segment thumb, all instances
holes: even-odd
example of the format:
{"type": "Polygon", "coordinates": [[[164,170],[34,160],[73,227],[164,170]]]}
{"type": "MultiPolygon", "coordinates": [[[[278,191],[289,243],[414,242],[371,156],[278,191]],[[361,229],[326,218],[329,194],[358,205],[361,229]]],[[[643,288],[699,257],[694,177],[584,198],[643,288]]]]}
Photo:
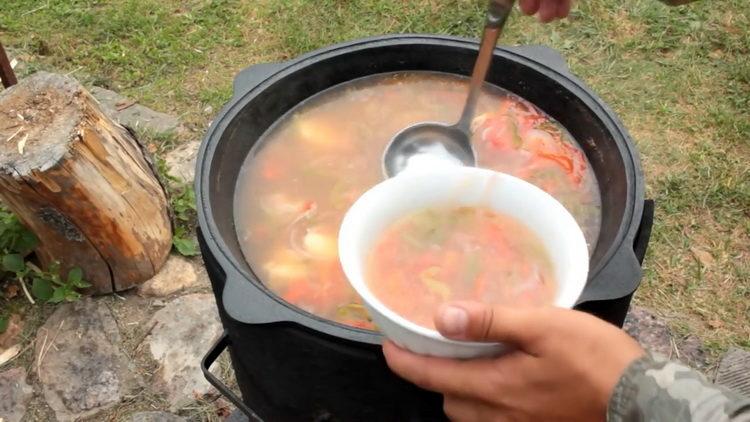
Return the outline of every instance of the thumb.
{"type": "Polygon", "coordinates": [[[437,330],[445,337],[458,340],[479,341],[494,341],[510,343],[522,349],[527,350],[541,337],[544,329],[549,326],[544,320],[545,308],[523,308],[517,307],[495,306],[474,302],[455,302],[444,304],[439,308],[434,320],[437,330]]]}

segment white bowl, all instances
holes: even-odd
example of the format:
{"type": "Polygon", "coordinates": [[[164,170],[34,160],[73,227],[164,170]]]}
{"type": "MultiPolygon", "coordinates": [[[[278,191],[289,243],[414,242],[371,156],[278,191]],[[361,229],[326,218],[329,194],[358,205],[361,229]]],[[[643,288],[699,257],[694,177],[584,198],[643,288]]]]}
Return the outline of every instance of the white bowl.
{"type": "Polygon", "coordinates": [[[576,302],[586,283],[589,263],[588,249],[583,233],[573,217],[557,200],[536,186],[512,176],[485,169],[442,164],[437,165],[411,166],[395,177],[385,180],[364,193],[348,211],[343,220],[339,234],[339,255],[344,272],[352,286],[361,297],[373,320],[387,337],[400,346],[418,354],[457,358],[471,358],[501,354],[505,348],[502,344],[457,341],[447,339],[434,330],[420,326],[395,313],[370,292],[365,279],[367,258],[380,234],[400,217],[425,208],[445,206],[474,206],[485,207],[516,218],[524,223],[539,236],[550,255],[558,284],[558,290],[554,305],[570,309],[576,302]]]}

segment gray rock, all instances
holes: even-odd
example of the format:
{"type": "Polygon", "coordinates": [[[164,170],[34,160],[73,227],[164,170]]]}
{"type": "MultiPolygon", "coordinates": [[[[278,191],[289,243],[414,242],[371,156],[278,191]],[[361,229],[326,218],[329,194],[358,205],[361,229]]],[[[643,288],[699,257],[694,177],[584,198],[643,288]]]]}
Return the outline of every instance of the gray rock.
{"type": "Polygon", "coordinates": [[[709,368],[709,356],[704,347],[703,341],[696,336],[691,334],[683,338],[676,338],[675,342],[678,355],[678,359],[700,370],[705,371],[709,368]]]}
{"type": "Polygon", "coordinates": [[[25,414],[27,404],[33,394],[33,388],[26,383],[26,370],[22,368],[14,368],[0,373],[0,420],[7,422],[17,422],[21,421],[25,414]]]}
{"type": "Polygon", "coordinates": [[[750,398],[750,351],[737,348],[732,348],[727,353],[722,356],[716,376],[715,382],[728,388],[736,391],[750,398]]]}
{"type": "Polygon", "coordinates": [[[185,182],[192,183],[194,180],[197,155],[201,142],[196,140],[188,142],[182,144],[165,155],[165,161],[169,169],[171,175],[179,178],[185,182]]]}
{"type": "Polygon", "coordinates": [[[165,412],[154,411],[152,412],[142,412],[136,413],[131,416],[130,422],[183,422],[187,420],[182,417],[169,413],[165,412]]]}
{"type": "Polygon", "coordinates": [[[667,321],[644,307],[632,306],[627,316],[623,327],[626,332],[639,342],[643,348],[653,354],[658,354],[671,359],[677,359],[703,370],[707,365],[705,352],[701,340],[693,335],[682,338],[675,337],[668,325],[667,321]]]}
{"type": "Polygon", "coordinates": [[[637,340],[642,347],[648,351],[653,353],[657,353],[664,356],[671,357],[673,353],[672,338],[670,330],[665,320],[658,317],[646,309],[636,306],[632,306],[626,317],[623,329],[632,337],[637,340]]]}
{"type": "Polygon", "coordinates": [[[250,422],[250,420],[248,416],[247,416],[239,410],[236,410],[230,414],[224,422],[250,422]]]}
{"type": "Polygon", "coordinates": [[[155,387],[165,395],[170,405],[170,410],[174,411],[212,391],[210,385],[205,379],[200,369],[201,359],[212,343],[222,331],[213,295],[209,294],[191,294],[176,299],[155,314],[148,326],[154,327],[145,341],[148,345],[153,359],[159,363],[159,369],[156,375],[155,387]]]}
{"type": "Polygon", "coordinates": [[[103,302],[90,299],[84,299],[76,303],[61,305],[37,332],[36,349],[37,374],[41,382],[45,400],[61,422],[92,416],[117,404],[138,385],[130,360],[119,348],[121,337],[115,320],[109,309],[103,302]]]}
{"type": "Polygon", "coordinates": [[[193,286],[197,285],[199,280],[199,275],[204,277],[205,271],[196,263],[177,255],[171,255],[163,267],[155,276],[138,287],[138,294],[142,296],[159,297],[166,296],[193,286]]]}
{"type": "Polygon", "coordinates": [[[156,135],[162,135],[176,132],[180,126],[179,120],[175,117],[170,115],[152,110],[133,101],[115,92],[99,87],[93,87],[90,91],[93,96],[97,99],[102,107],[103,111],[120,124],[124,125],[136,130],[141,130],[156,135]]]}

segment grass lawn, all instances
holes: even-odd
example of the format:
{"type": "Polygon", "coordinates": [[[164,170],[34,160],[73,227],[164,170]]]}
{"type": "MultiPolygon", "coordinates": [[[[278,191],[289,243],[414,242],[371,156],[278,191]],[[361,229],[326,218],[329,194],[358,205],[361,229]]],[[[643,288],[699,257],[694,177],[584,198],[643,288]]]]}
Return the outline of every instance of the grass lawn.
{"type": "MultiPolygon", "coordinates": [[[[734,344],[750,348],[750,4],[747,0],[701,1],[685,7],[670,8],[654,0],[586,0],[579,3],[568,20],[546,26],[519,15],[512,17],[503,44],[546,44],[563,52],[573,70],[616,110],[638,144],[645,167],[648,196],[657,200],[656,223],[644,279],[636,300],[669,318],[677,333],[697,333],[715,353],[734,344]]],[[[45,69],[69,72],[86,82],[112,88],[158,110],[177,114],[201,134],[214,113],[230,98],[232,77],[239,69],[254,63],[282,60],[331,43],[369,35],[405,32],[476,36],[483,20],[484,1],[452,0],[4,0],[0,10],[0,40],[27,64],[22,73],[45,69]]]]}

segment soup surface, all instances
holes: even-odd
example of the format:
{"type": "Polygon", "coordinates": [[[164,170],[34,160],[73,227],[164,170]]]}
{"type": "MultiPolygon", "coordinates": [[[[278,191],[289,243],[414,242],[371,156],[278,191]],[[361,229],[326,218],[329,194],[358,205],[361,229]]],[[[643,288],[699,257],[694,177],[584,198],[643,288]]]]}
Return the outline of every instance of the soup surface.
{"type": "Polygon", "coordinates": [[[517,219],[483,208],[461,207],[444,209],[426,209],[403,217],[391,225],[376,242],[367,262],[366,282],[371,292],[386,306],[400,315],[422,326],[434,329],[433,314],[442,302],[457,300],[472,300],[486,303],[536,306],[553,304],[556,292],[556,283],[549,254],[536,234],[517,219]]]}
{"type": "MultiPolygon", "coordinates": [[[[410,125],[426,121],[453,123],[458,120],[467,94],[468,79],[459,76],[429,72],[405,72],[376,75],[341,84],[318,94],[291,110],[263,135],[254,146],[242,167],[236,188],[234,217],[239,241],[246,259],[261,281],[284,300],[319,316],[357,327],[374,328],[358,297],[346,280],[338,260],[337,236],[340,223],[347,210],[362,193],[384,179],[381,162],[386,145],[397,132],[410,125]]],[[[509,92],[487,84],[479,100],[476,117],[472,125],[472,140],[479,166],[521,177],[545,190],[561,202],[573,215],[583,230],[591,252],[595,246],[600,228],[600,196],[596,179],[583,152],[564,128],[530,103],[509,92]]]]}

